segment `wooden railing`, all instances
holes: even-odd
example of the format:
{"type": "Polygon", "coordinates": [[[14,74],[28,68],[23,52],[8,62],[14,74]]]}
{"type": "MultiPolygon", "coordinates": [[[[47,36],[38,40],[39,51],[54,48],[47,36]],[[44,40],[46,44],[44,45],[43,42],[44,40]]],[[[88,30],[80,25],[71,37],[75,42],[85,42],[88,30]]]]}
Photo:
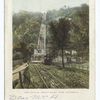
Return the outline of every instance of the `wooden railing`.
{"type": "Polygon", "coordinates": [[[26,63],[17,68],[13,71],[13,82],[17,80],[21,81],[20,82],[21,87],[23,88],[23,82],[24,78],[23,80],[24,76],[23,74],[25,70],[28,66],[28,64],[26,63]]]}

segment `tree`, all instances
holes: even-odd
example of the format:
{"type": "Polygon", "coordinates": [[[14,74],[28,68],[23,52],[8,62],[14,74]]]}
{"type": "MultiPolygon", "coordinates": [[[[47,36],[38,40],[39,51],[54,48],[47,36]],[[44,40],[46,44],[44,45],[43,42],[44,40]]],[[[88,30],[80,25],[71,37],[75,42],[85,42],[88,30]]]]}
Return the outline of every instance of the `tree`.
{"type": "Polygon", "coordinates": [[[57,51],[57,49],[61,51],[62,63],[62,67],[65,67],[64,60],[64,51],[67,45],[68,45],[69,37],[70,25],[70,21],[69,20],[64,18],[60,18],[59,21],[51,22],[50,25],[50,31],[51,37],[52,45],[57,51]]]}
{"type": "Polygon", "coordinates": [[[80,7],[81,8],[77,10],[73,16],[71,22],[73,26],[73,28],[71,30],[71,34],[70,38],[71,38],[72,47],[73,47],[77,50],[78,54],[78,56],[82,56],[80,57],[85,58],[88,60],[89,54],[89,9],[88,5],[84,4],[80,7]]]}
{"type": "MultiPolygon", "coordinates": [[[[25,62],[26,61],[30,60],[31,56],[34,52],[35,45],[37,44],[37,41],[40,30],[41,19],[42,15],[41,13],[37,13],[27,12],[25,11],[23,12],[24,11],[17,13],[13,15],[13,53],[14,55],[18,55],[19,51],[22,55],[22,58],[25,62]]],[[[17,59],[21,58],[21,57],[17,58],[19,57],[16,58],[16,56],[13,56],[14,60],[15,58],[17,59]]]]}

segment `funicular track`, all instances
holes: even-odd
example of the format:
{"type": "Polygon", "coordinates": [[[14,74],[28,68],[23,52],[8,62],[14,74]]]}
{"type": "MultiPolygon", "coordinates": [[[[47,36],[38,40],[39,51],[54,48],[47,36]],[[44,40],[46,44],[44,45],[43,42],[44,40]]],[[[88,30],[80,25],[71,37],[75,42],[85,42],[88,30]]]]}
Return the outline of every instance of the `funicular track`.
{"type": "Polygon", "coordinates": [[[63,83],[58,77],[54,75],[50,72],[49,72],[47,68],[46,70],[46,67],[40,64],[37,64],[33,65],[33,66],[39,77],[43,83],[46,89],[47,88],[67,88],[66,84],[63,83]]]}

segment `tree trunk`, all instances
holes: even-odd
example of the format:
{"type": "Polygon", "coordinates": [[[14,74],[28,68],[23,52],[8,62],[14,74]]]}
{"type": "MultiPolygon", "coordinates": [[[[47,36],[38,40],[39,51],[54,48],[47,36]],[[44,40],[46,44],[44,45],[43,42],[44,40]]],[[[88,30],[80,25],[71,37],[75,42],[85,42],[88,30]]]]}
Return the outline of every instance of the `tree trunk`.
{"type": "Polygon", "coordinates": [[[61,51],[62,51],[62,67],[64,68],[65,67],[64,62],[64,52],[63,47],[61,51]]]}
{"type": "Polygon", "coordinates": [[[72,63],[72,50],[70,50],[70,63],[72,63]]]}

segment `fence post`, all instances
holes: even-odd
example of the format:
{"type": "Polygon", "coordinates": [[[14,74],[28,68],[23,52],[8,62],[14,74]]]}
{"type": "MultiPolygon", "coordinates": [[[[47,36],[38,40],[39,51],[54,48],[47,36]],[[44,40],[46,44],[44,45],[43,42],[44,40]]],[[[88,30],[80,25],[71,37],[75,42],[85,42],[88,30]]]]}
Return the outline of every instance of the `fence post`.
{"type": "Polygon", "coordinates": [[[19,72],[19,77],[21,88],[23,88],[23,85],[21,72],[19,72]]]}

